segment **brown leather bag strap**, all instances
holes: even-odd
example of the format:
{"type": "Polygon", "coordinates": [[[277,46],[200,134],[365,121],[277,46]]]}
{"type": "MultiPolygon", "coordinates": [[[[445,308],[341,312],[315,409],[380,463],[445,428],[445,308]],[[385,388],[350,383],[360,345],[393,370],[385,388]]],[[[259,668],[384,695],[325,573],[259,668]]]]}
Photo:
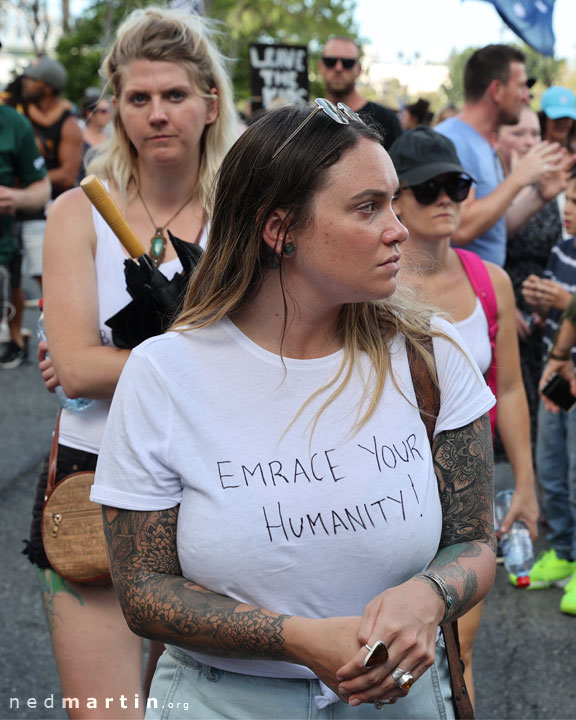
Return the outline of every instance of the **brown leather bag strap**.
{"type": "MultiPolygon", "coordinates": [[[[433,434],[440,407],[440,390],[433,381],[425,362],[409,343],[406,348],[417,403],[421,418],[426,428],[431,450],[433,443],[433,434]]],[[[464,666],[460,656],[460,650],[457,620],[441,626],[447,655],[455,714],[456,720],[474,720],[474,710],[466,686],[463,673],[464,666]]],[[[432,338],[427,338],[424,344],[434,358],[432,338]]]]}
{"type": "Polygon", "coordinates": [[[52,440],[48,464],[47,484],[44,499],[45,503],[53,490],[55,485],[58,453],[59,428],[61,413],[61,408],[57,417],[54,433],[52,440]]]}
{"type": "MultiPolygon", "coordinates": [[[[421,418],[426,428],[431,449],[433,442],[433,434],[437,418],[440,408],[440,394],[439,389],[433,382],[429,371],[424,360],[420,354],[415,351],[411,344],[407,344],[407,354],[417,403],[421,418]]],[[[429,336],[424,342],[424,344],[434,360],[434,354],[432,340],[429,336]]]]}
{"type": "Polygon", "coordinates": [[[449,668],[455,714],[456,720],[474,720],[474,709],[464,679],[464,664],[460,656],[460,647],[458,635],[458,624],[456,620],[452,622],[442,625],[441,628],[444,638],[449,668]]]}

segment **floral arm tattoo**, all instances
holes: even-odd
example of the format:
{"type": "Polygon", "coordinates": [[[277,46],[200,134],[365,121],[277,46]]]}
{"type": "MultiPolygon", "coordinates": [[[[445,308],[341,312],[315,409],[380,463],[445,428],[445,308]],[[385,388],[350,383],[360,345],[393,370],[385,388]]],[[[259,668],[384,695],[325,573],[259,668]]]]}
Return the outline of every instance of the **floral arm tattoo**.
{"type": "MultiPolygon", "coordinates": [[[[448,620],[456,618],[485,596],[492,584],[495,564],[495,540],[493,522],[493,477],[494,471],[492,441],[487,413],[465,427],[440,433],[434,441],[433,456],[435,471],[437,477],[443,518],[443,529],[438,553],[429,568],[443,577],[453,601],[448,620]]],[[[443,597],[437,584],[425,576],[417,576],[418,580],[428,583],[439,596],[443,597]]]]}
{"type": "Polygon", "coordinates": [[[127,622],[132,631],[141,636],[186,648],[229,657],[244,657],[290,660],[284,646],[283,626],[287,616],[252,606],[210,591],[183,577],[177,553],[176,539],[178,508],[149,512],[130,511],[103,507],[103,518],[113,581],[127,622]]]}

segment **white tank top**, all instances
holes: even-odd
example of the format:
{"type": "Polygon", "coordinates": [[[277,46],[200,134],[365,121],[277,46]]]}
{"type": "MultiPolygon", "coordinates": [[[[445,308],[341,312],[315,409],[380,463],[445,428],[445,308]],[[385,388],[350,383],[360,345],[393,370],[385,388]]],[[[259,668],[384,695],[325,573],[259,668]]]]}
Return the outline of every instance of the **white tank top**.
{"type": "MultiPolygon", "coordinates": [[[[124,260],[128,257],[121,244],[97,210],[93,208],[92,213],[97,242],[95,261],[99,310],[99,326],[102,345],[113,345],[112,332],[105,322],[133,300],[126,289],[124,270],[124,260]]],[[[97,454],[111,402],[110,400],[96,400],[91,406],[80,412],[62,411],[60,425],[59,442],[63,445],[97,454]]],[[[160,265],[159,269],[169,280],[183,268],[178,257],[160,265]]],[[[207,227],[205,227],[198,243],[204,248],[207,240],[207,227]]]]}
{"type": "Polygon", "coordinates": [[[463,320],[453,323],[464,339],[469,349],[472,356],[478,365],[483,376],[490,367],[492,356],[489,338],[489,330],[488,321],[481,303],[477,297],[475,308],[472,314],[463,320]]]}

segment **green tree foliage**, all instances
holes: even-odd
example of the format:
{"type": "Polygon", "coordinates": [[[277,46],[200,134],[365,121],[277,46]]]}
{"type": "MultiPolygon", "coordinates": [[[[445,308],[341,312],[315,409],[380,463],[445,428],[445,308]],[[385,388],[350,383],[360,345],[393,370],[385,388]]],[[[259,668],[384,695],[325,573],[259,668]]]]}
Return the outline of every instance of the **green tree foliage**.
{"type": "Polygon", "coordinates": [[[110,39],[114,38],[114,30],[128,13],[133,9],[150,3],[145,1],[125,0],[120,4],[115,4],[114,0],[96,0],[82,12],[81,16],[71,20],[71,30],[61,37],[56,47],[57,56],[66,68],[68,72],[67,96],[74,102],[79,102],[88,87],[102,87],[102,81],[99,77],[98,71],[110,39]]]}
{"type": "Polygon", "coordinates": [[[556,59],[545,56],[525,44],[520,45],[514,45],[526,55],[526,70],[528,78],[535,78],[537,82],[544,89],[558,83],[558,79],[566,63],[566,59],[556,59]]]}
{"type": "Polygon", "coordinates": [[[354,19],[356,0],[211,0],[209,15],[217,20],[221,21],[229,34],[229,56],[236,59],[232,72],[236,96],[245,100],[250,97],[250,78],[249,45],[253,43],[282,43],[307,46],[309,50],[309,63],[312,95],[322,94],[323,84],[316,79],[315,68],[323,45],[332,35],[343,35],[358,39],[358,29],[354,19]]]}
{"type": "MultiPolygon", "coordinates": [[[[231,69],[236,96],[240,99],[249,99],[250,93],[249,45],[256,42],[267,43],[278,42],[308,46],[310,55],[311,94],[321,94],[322,85],[315,79],[314,70],[323,44],[331,35],[345,35],[358,39],[358,29],[354,19],[356,0],[210,0],[205,0],[207,15],[216,21],[222,32],[221,44],[223,52],[232,60],[231,69]]],[[[100,85],[98,70],[108,40],[113,38],[115,29],[124,17],[133,9],[150,3],[145,0],[125,0],[116,6],[113,0],[95,0],[83,13],[81,17],[72,20],[70,32],[61,38],[57,46],[57,56],[69,71],[68,97],[78,102],[87,87],[100,85]]]]}
{"type": "Polygon", "coordinates": [[[451,50],[448,60],[449,79],[447,83],[442,85],[442,89],[447,98],[447,102],[455,105],[460,108],[464,102],[464,86],[463,82],[465,66],[469,58],[478,47],[470,47],[461,52],[455,50],[451,50]]]}

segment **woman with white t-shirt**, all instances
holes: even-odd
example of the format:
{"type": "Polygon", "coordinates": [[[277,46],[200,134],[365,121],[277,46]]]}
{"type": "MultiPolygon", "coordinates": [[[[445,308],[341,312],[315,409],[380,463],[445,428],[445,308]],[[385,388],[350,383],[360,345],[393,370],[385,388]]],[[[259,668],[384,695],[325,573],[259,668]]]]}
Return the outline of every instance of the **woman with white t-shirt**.
{"type": "MultiPolygon", "coordinates": [[[[505,532],[516,519],[527,524],[534,539],[537,535],[538,505],[535,490],[531,448],[528,405],[521,375],[516,327],[514,295],[510,279],[502,269],[464,249],[451,247],[451,239],[460,224],[461,204],[466,198],[473,180],[461,165],[452,141],[431,129],[418,127],[403,134],[389,150],[400,181],[400,190],[394,204],[396,212],[409,231],[409,240],[405,247],[406,260],[401,267],[400,280],[414,288],[422,299],[432,303],[450,315],[499,401],[492,414],[493,428],[497,427],[514,473],[515,489],[510,510],[500,529],[505,532]]],[[[462,655],[466,668],[466,680],[473,701],[472,647],[483,609],[480,603],[459,620],[462,655]]]]}
{"type": "Polygon", "coordinates": [[[190,284],[183,311],[170,332],[134,349],[119,381],[104,437],[91,499],[103,503],[113,578],[127,620],[133,631],[168,644],[152,684],[148,718],[425,718],[453,717],[445,651],[437,641],[439,623],[462,614],[485,596],[493,581],[492,466],[488,415],[494,398],[451,327],[395,287],[406,230],[396,218],[391,204],[399,182],[379,136],[346,107],[318,100],[315,109],[291,106],[268,113],[242,135],[221,165],[208,246],[190,284]],[[416,401],[406,348],[433,370],[432,340],[441,400],[432,451],[416,401]],[[373,650],[381,652],[373,668],[363,666],[373,650]]]}
{"type": "MultiPolygon", "coordinates": [[[[198,16],[155,8],[133,11],[119,28],[102,68],[114,92],[114,130],[109,142],[100,145],[87,170],[101,177],[135,233],[163,274],[170,278],[183,267],[166,235],[168,228],[179,238],[193,242],[201,241],[210,207],[210,189],[217,168],[236,135],[236,119],[230,83],[221,57],[204,22],[198,16]]],[[[94,470],[111,398],[130,351],[116,346],[106,321],[130,302],[123,269],[128,254],[79,187],[64,194],[54,203],[47,225],[44,262],[44,309],[50,357],[45,342],[40,349],[40,365],[47,387],[52,388],[60,382],[67,396],[92,398],[94,403],[81,412],[61,411],[56,481],[73,472],[94,470]]],[[[113,587],[83,585],[66,581],[54,572],[45,554],[40,531],[40,519],[48,469],[44,467],[39,486],[27,554],[37,568],[63,696],[78,698],[79,709],[70,711],[74,717],[142,717],[142,641],[126,625],[113,587]]],[[[151,651],[152,666],[159,654],[151,651]]]]}

